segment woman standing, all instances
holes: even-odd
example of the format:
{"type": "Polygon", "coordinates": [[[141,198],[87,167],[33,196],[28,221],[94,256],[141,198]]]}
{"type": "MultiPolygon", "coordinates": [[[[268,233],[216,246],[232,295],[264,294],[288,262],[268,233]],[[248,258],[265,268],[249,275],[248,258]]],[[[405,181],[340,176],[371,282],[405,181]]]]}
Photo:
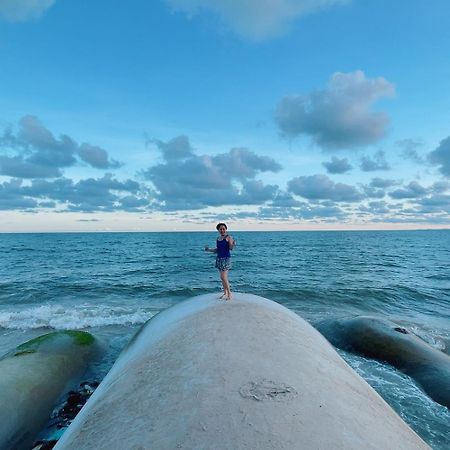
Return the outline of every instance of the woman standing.
{"type": "Polygon", "coordinates": [[[231,300],[231,292],[228,277],[228,272],[231,268],[231,256],[230,251],[235,247],[235,241],[231,236],[227,234],[227,225],[224,223],[220,223],[215,227],[220,233],[216,241],[216,248],[209,248],[207,244],[205,247],[205,251],[215,253],[217,253],[215,267],[219,270],[224,292],[220,298],[224,297],[228,300],[231,300]]]}

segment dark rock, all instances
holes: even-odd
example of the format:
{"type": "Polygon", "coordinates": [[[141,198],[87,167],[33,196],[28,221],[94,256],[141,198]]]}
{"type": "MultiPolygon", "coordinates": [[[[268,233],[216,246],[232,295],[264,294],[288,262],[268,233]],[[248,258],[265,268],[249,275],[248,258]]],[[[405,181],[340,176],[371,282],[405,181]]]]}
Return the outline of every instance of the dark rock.
{"type": "Polygon", "coordinates": [[[404,328],[399,327],[395,327],[394,330],[403,334],[408,334],[409,332],[404,328]]]}
{"type": "Polygon", "coordinates": [[[78,391],[69,391],[66,395],[65,399],[53,412],[45,430],[41,433],[41,437],[46,435],[47,439],[41,439],[35,442],[33,446],[33,450],[48,450],[53,448],[56,444],[58,439],[54,439],[55,435],[59,437],[62,433],[70,424],[100,383],[96,381],[85,381],[80,383],[78,391]]]}
{"type": "Polygon", "coordinates": [[[53,449],[57,442],[57,440],[50,440],[48,441],[37,441],[34,445],[32,449],[33,450],[49,450],[53,449]]]}
{"type": "Polygon", "coordinates": [[[416,380],[426,393],[437,402],[450,408],[450,357],[444,353],[434,348],[413,333],[388,320],[380,318],[367,316],[360,316],[351,318],[322,322],[316,328],[336,347],[389,363],[416,380]]]}

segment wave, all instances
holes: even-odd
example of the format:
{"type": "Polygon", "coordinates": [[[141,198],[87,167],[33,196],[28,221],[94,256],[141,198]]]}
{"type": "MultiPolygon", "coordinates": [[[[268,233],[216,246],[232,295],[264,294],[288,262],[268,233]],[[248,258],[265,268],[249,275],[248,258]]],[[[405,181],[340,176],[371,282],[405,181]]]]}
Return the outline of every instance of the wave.
{"type": "Polygon", "coordinates": [[[0,328],[22,330],[42,328],[61,329],[81,329],[112,325],[123,325],[125,326],[142,324],[152,317],[154,313],[142,308],[134,309],[129,307],[125,307],[106,305],[50,305],[49,304],[29,308],[18,311],[0,311],[0,328]]]}
{"type": "Polygon", "coordinates": [[[368,382],[384,399],[431,447],[436,449],[448,447],[448,426],[450,415],[448,408],[435,402],[407,375],[400,372],[388,364],[339,350],[338,352],[354,370],[368,382]]]}

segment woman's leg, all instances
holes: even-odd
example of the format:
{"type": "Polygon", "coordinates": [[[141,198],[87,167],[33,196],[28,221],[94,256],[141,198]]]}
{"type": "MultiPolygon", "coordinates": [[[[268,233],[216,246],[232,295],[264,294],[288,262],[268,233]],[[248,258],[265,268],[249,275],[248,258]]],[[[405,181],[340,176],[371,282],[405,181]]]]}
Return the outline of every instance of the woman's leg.
{"type": "Polygon", "coordinates": [[[220,275],[224,290],[225,295],[227,300],[230,300],[231,298],[231,294],[230,285],[228,279],[228,270],[226,270],[220,272],[220,275]]]}
{"type": "Polygon", "coordinates": [[[223,288],[223,294],[219,297],[220,299],[227,295],[227,285],[225,280],[224,273],[223,271],[219,271],[219,273],[223,288]]]}

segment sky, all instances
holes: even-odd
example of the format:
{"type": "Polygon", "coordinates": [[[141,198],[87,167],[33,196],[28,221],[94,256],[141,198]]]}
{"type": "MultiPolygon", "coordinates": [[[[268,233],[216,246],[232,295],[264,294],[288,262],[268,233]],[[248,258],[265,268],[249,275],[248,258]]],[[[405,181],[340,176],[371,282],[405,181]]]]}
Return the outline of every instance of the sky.
{"type": "Polygon", "coordinates": [[[446,0],[183,0],[129,0],[125,2],[106,0],[0,0],[0,232],[107,231],[176,231],[213,230],[217,221],[226,221],[233,230],[337,230],[450,228],[450,3],[446,0]]]}

